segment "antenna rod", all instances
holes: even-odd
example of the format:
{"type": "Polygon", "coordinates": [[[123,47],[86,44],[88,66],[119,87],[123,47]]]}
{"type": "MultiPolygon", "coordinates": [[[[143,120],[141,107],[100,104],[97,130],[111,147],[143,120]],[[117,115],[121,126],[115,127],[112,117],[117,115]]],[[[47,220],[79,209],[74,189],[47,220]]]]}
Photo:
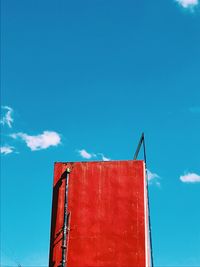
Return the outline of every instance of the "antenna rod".
{"type": "Polygon", "coordinates": [[[134,160],[136,160],[140,151],[142,144],[143,146],[144,158],[146,173],[147,181],[146,185],[147,191],[147,195],[148,209],[148,213],[149,227],[149,231],[150,247],[150,251],[151,263],[151,267],[154,267],[153,252],[152,235],[151,223],[150,210],[149,192],[148,181],[147,163],[146,160],[146,151],[145,142],[144,133],[142,133],[140,140],[138,144],[138,146],[134,156],[134,160]]]}
{"type": "MultiPolygon", "coordinates": [[[[144,133],[142,133],[140,140],[138,144],[138,146],[133,159],[136,160],[138,156],[141,146],[144,141],[144,133]]],[[[146,162],[146,155],[145,157],[145,164],[146,162]]]]}

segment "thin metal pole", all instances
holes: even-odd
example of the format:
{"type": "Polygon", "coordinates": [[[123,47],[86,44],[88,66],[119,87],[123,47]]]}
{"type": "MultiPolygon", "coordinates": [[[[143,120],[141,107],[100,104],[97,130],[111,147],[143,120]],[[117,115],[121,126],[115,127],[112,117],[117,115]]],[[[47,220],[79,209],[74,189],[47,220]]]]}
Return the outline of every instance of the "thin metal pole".
{"type": "Polygon", "coordinates": [[[151,223],[150,209],[149,192],[148,179],[147,164],[146,151],[145,140],[144,133],[142,133],[140,140],[138,144],[138,146],[134,156],[134,160],[136,160],[140,151],[142,144],[143,146],[144,158],[146,174],[147,182],[146,180],[147,196],[148,214],[149,227],[149,231],[150,247],[151,265],[151,267],[154,267],[153,254],[152,234],[151,223]]]}
{"type": "Polygon", "coordinates": [[[148,180],[146,180],[147,196],[148,213],[149,228],[150,250],[151,262],[151,266],[154,267],[153,255],[153,251],[152,236],[151,219],[150,213],[150,209],[149,192],[148,175],[147,166],[146,149],[144,133],[143,134],[143,144],[144,158],[146,174],[146,179],[148,180]]]}
{"type": "MultiPolygon", "coordinates": [[[[144,133],[142,134],[143,140],[142,139],[143,143],[143,147],[144,157],[145,164],[147,164],[146,152],[146,148],[145,141],[144,133]]],[[[146,169],[147,171],[147,166],[146,169]]]]}
{"type": "Polygon", "coordinates": [[[62,249],[62,261],[61,266],[63,267],[67,267],[66,255],[67,245],[67,238],[68,216],[68,186],[69,180],[70,168],[67,168],[66,171],[66,180],[65,191],[64,214],[63,232],[62,249]]]}
{"type": "MultiPolygon", "coordinates": [[[[152,236],[151,218],[150,213],[150,208],[149,193],[148,179],[148,175],[147,168],[146,169],[146,174],[147,182],[146,180],[147,186],[146,184],[147,192],[147,196],[148,212],[149,227],[149,231],[150,247],[151,262],[151,266],[154,267],[153,252],[152,236]]],[[[146,166],[146,163],[145,164],[146,166]]]]}
{"type": "Polygon", "coordinates": [[[140,140],[138,144],[137,149],[136,151],[133,159],[136,160],[138,156],[142,143],[143,145],[144,139],[144,133],[142,133],[140,140]]]}

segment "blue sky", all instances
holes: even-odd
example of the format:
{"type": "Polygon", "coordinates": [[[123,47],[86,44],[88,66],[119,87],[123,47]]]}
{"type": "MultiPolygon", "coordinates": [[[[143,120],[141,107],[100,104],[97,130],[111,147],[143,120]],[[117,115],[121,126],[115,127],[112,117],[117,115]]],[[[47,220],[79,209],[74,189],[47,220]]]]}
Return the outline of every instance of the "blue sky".
{"type": "Polygon", "coordinates": [[[1,264],[15,266],[19,263],[23,266],[48,266],[48,260],[53,172],[53,162],[59,161],[102,160],[117,160],[132,159],[141,134],[145,132],[147,151],[147,162],[150,173],[150,196],[154,261],[157,267],[174,266],[181,267],[200,266],[200,214],[199,210],[200,196],[200,9],[199,0],[148,0],[135,1],[89,0],[85,1],[9,0],[2,0],[2,31],[1,112],[1,264]]]}

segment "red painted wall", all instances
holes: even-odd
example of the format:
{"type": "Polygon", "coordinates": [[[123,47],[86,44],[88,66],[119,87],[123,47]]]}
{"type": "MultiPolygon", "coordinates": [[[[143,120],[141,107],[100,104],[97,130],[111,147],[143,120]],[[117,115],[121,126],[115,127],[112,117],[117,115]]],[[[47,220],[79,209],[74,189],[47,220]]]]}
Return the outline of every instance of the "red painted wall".
{"type": "Polygon", "coordinates": [[[49,266],[60,266],[62,255],[62,232],[64,213],[64,205],[66,168],[70,167],[68,199],[68,212],[70,212],[70,216],[67,251],[67,267],[149,267],[148,228],[146,196],[145,166],[143,161],[111,161],[107,162],[55,163],[52,213],[50,251],[49,266]]]}

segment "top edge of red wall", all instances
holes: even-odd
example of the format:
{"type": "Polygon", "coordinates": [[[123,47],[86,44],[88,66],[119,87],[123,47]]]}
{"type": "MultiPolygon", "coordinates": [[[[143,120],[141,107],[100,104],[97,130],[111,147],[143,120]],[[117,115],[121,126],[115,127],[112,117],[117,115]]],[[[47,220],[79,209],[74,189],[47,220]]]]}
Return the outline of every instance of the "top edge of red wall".
{"type": "Polygon", "coordinates": [[[58,163],[62,164],[75,163],[95,163],[102,162],[106,163],[111,162],[144,162],[144,160],[113,160],[105,161],[101,160],[91,161],[84,160],[82,161],[55,161],[54,164],[58,164],[58,163]]]}

